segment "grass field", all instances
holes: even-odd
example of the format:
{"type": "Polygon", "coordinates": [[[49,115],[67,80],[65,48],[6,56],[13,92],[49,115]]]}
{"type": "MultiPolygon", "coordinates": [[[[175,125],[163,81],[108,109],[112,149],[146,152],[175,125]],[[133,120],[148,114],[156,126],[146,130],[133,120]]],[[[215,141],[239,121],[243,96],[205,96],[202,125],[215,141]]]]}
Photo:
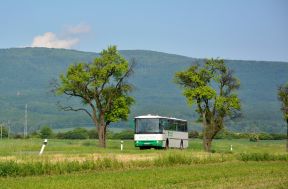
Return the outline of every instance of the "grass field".
{"type": "Polygon", "coordinates": [[[64,189],[103,188],[165,188],[244,188],[287,188],[288,184],[288,178],[287,174],[288,166],[287,162],[250,162],[246,163],[240,162],[229,162],[225,163],[207,164],[202,165],[180,166],[150,168],[114,171],[90,172],[65,175],[49,176],[44,176],[8,178],[0,178],[1,188],[11,188],[15,189],[20,188],[60,188],[64,189]]]}
{"type": "MultiPolygon", "coordinates": [[[[159,153],[164,151],[153,150],[155,149],[141,151],[137,148],[134,147],[134,143],[132,140],[124,141],[124,151],[120,152],[120,140],[107,140],[107,149],[104,149],[97,147],[98,143],[97,140],[66,140],[52,139],[48,140],[48,144],[45,150],[45,155],[54,154],[80,154],[103,153],[121,153],[136,154],[159,153]]],[[[234,153],[278,153],[285,153],[285,140],[271,140],[255,142],[251,142],[247,139],[235,139],[231,140],[227,139],[223,139],[219,140],[214,140],[212,145],[214,150],[219,153],[223,153],[230,152],[230,145],[232,145],[234,153]]],[[[37,154],[40,150],[43,140],[39,139],[24,139],[12,140],[7,139],[3,140],[0,140],[0,156],[8,156],[29,155],[33,155],[37,154]]],[[[194,139],[189,142],[189,148],[184,151],[191,152],[202,152],[202,140],[198,139],[194,139]]]]}
{"type": "Polygon", "coordinates": [[[202,141],[198,139],[191,140],[189,143],[189,148],[181,151],[177,149],[163,150],[140,150],[134,147],[133,141],[124,141],[124,150],[120,152],[120,141],[116,140],[109,140],[107,149],[97,148],[97,140],[49,140],[43,156],[38,155],[42,143],[42,139],[10,140],[0,140],[0,174],[6,169],[13,172],[15,168],[19,169],[17,174],[11,177],[0,177],[1,188],[287,188],[288,184],[288,177],[286,173],[288,169],[288,156],[285,150],[285,141],[268,141],[250,142],[244,139],[234,140],[215,140],[213,144],[213,148],[216,152],[212,154],[208,154],[202,151],[202,141]],[[261,161],[243,161],[239,158],[241,153],[252,154],[252,160],[254,159],[253,153],[269,154],[273,157],[284,157],[283,162],[276,159],[272,161],[261,160],[261,161]],[[44,169],[37,174],[37,167],[44,169]],[[30,169],[22,174],[23,168],[30,169]],[[230,145],[234,147],[230,153],[230,145]],[[83,166],[81,162],[88,164],[83,166]],[[22,167],[16,167],[19,163],[22,167]],[[49,168],[51,171],[44,171],[49,168]],[[58,169],[53,171],[54,167],[58,169]],[[11,168],[10,165],[16,166],[11,168]]]}

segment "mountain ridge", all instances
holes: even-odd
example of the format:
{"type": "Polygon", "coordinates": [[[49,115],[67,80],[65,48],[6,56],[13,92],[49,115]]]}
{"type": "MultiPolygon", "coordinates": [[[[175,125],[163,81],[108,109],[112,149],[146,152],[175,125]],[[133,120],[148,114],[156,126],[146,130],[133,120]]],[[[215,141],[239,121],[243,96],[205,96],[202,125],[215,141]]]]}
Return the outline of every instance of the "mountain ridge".
{"type": "MultiPolygon", "coordinates": [[[[16,50],[31,49],[35,49],[56,50],[56,51],[60,50],[78,53],[86,53],[90,54],[99,55],[99,52],[85,51],[74,49],[56,48],[37,47],[12,47],[10,48],[0,48],[0,52],[2,50],[16,50]]],[[[170,55],[175,56],[192,59],[199,60],[203,60],[207,58],[196,57],[192,57],[185,55],[181,55],[173,53],[164,52],[155,50],[143,49],[137,49],[131,50],[133,49],[125,50],[126,49],[119,50],[118,48],[119,52],[125,52],[123,53],[130,52],[135,52],[139,51],[140,52],[144,52],[159,53],[165,55],[170,55]]],[[[245,63],[248,62],[258,62],[267,63],[271,62],[278,63],[287,63],[288,65],[288,61],[270,60],[262,60],[244,59],[237,59],[229,58],[217,57],[217,58],[221,58],[227,61],[237,61],[245,63]]],[[[210,58],[214,58],[216,57],[207,57],[210,58]]]]}
{"type": "MultiPolygon", "coordinates": [[[[28,47],[26,48],[20,48],[0,49],[0,107],[0,120],[10,120],[14,123],[15,130],[20,129],[23,125],[23,120],[24,104],[28,103],[29,109],[31,131],[40,127],[45,124],[58,128],[64,127],[68,124],[77,126],[79,122],[91,123],[89,119],[83,114],[58,111],[55,105],[56,101],[64,99],[48,94],[49,88],[49,82],[54,78],[58,78],[60,73],[64,73],[68,66],[73,63],[82,62],[91,62],[99,53],[62,49],[34,48],[28,47]]],[[[191,58],[185,56],[147,50],[120,50],[120,52],[127,60],[135,59],[137,64],[135,68],[135,73],[129,80],[136,88],[132,95],[136,97],[136,103],[132,110],[131,117],[142,114],[151,113],[188,119],[191,123],[191,128],[200,129],[199,123],[195,123],[197,116],[193,110],[187,106],[185,98],[182,96],[180,87],[173,83],[173,78],[176,71],[180,71],[185,69],[192,64],[199,63],[203,63],[204,59],[191,58]]],[[[287,80],[288,66],[287,62],[232,60],[225,60],[228,66],[235,70],[236,76],[240,78],[241,84],[239,95],[242,101],[244,118],[239,122],[227,122],[229,129],[238,131],[284,132],[284,124],[281,117],[280,106],[276,95],[278,86],[287,80]]],[[[131,125],[131,121],[124,123],[115,123],[116,126],[127,126],[131,125]]]]}

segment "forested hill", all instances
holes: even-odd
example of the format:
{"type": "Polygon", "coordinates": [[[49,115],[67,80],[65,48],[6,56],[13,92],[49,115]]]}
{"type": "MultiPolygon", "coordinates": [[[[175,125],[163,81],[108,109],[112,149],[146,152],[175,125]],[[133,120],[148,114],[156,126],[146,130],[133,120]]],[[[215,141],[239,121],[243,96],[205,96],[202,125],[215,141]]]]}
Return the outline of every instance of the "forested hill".
{"type": "MultiPolygon", "coordinates": [[[[98,53],[92,53],[60,49],[34,48],[16,48],[14,49],[0,49],[0,120],[5,121],[10,120],[13,130],[22,130],[24,121],[24,114],[25,104],[28,104],[28,125],[30,131],[36,129],[45,124],[58,128],[76,126],[91,126],[91,122],[86,115],[80,112],[63,112],[58,110],[56,103],[59,100],[65,100],[54,96],[49,92],[50,88],[49,84],[51,80],[58,77],[60,73],[64,73],[69,64],[80,62],[91,62],[98,53]]],[[[199,129],[199,124],[193,122],[198,118],[192,108],[187,106],[185,99],[181,94],[181,89],[173,83],[173,78],[176,71],[184,70],[191,64],[204,62],[202,60],[176,55],[151,51],[137,50],[125,50],[120,53],[129,60],[135,59],[137,63],[134,74],[130,80],[136,88],[133,94],[136,99],[136,103],[133,107],[131,117],[137,115],[149,113],[177,117],[189,120],[191,128],[195,127],[199,129]]],[[[242,61],[236,60],[226,60],[228,66],[234,69],[241,82],[241,87],[239,91],[239,95],[242,101],[243,112],[243,116],[238,122],[228,122],[227,126],[232,130],[251,132],[285,132],[285,127],[279,110],[280,105],[277,99],[277,87],[281,84],[288,80],[288,63],[282,62],[242,61]]],[[[130,122],[114,124],[114,126],[131,126],[131,120],[130,122]]]]}

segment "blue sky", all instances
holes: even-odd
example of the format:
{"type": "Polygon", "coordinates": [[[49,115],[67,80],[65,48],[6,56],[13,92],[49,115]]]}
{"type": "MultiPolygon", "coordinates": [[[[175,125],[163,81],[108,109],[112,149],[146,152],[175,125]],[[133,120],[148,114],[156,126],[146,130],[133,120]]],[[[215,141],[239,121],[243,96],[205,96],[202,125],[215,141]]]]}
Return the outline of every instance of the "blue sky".
{"type": "Polygon", "coordinates": [[[116,44],[119,49],[139,49],[152,50],[200,58],[217,57],[232,59],[255,60],[269,60],[288,61],[288,0],[197,0],[147,0],[143,1],[137,0],[105,0],[101,1],[93,0],[17,0],[0,0],[0,48],[35,46],[43,46],[61,48],[70,48],[83,51],[98,52],[110,45],[116,44]]]}

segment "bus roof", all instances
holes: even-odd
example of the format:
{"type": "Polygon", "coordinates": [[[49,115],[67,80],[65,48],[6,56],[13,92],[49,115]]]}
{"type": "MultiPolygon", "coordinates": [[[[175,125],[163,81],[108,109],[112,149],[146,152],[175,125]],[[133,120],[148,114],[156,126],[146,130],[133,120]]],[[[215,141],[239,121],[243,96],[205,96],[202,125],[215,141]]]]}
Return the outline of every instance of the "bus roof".
{"type": "Polygon", "coordinates": [[[160,119],[161,118],[173,120],[183,121],[187,122],[187,120],[180,119],[171,117],[166,117],[157,115],[153,115],[149,114],[148,115],[144,115],[135,117],[135,119],[149,119],[147,118],[154,119],[160,119]]]}

